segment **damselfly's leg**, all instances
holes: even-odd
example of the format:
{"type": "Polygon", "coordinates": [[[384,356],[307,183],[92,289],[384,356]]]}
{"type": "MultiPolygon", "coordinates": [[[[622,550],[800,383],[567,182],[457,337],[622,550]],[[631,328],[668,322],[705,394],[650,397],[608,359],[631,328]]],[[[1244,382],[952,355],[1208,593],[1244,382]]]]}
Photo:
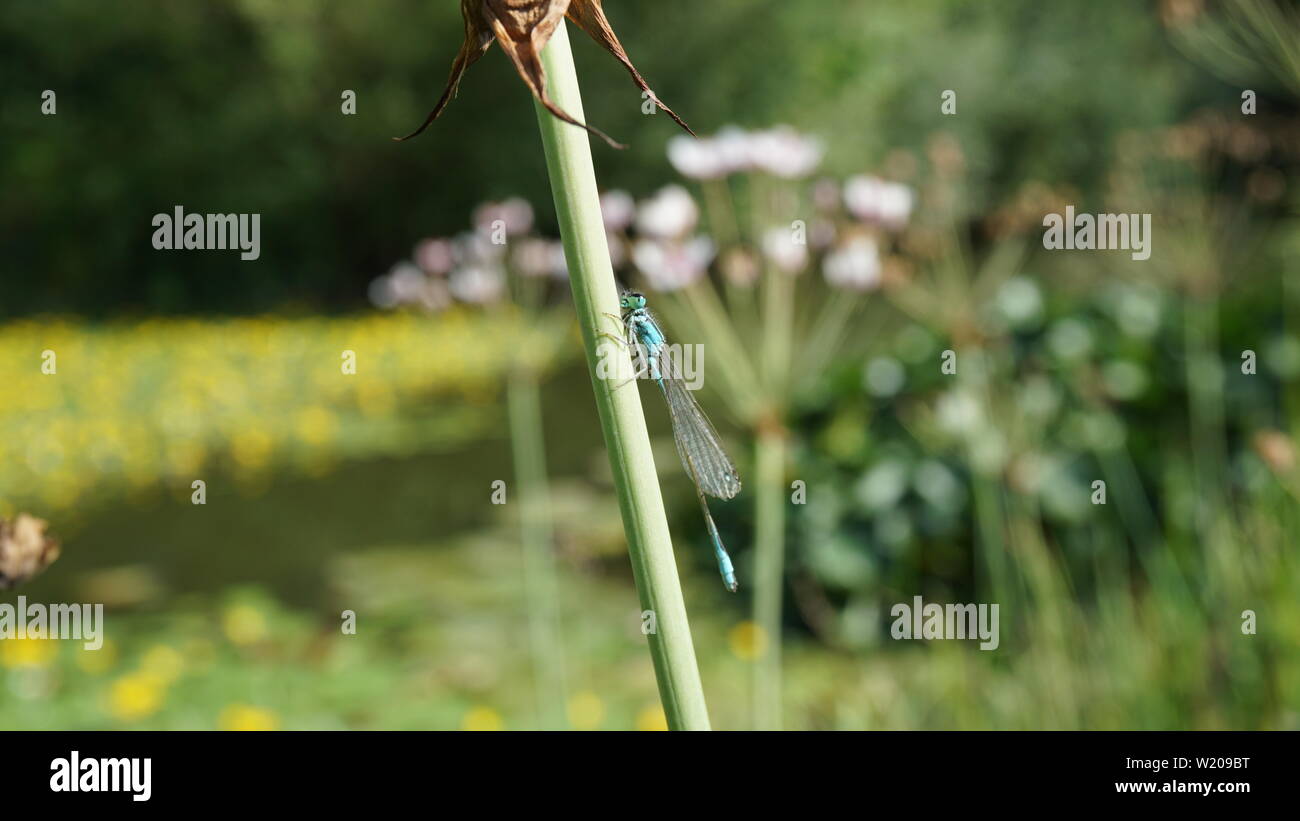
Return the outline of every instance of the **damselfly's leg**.
{"type": "Polygon", "coordinates": [[[620,316],[607,312],[602,312],[603,316],[609,317],[615,321],[622,334],[620,337],[604,331],[598,331],[597,336],[610,339],[618,343],[621,348],[630,349],[631,336],[630,332],[623,320],[620,316]]]}
{"type": "Polygon", "coordinates": [[[608,312],[602,312],[603,316],[610,318],[616,323],[616,327],[626,335],[628,332],[628,327],[621,316],[608,312]]]}
{"type": "Polygon", "coordinates": [[[614,342],[624,349],[627,349],[627,343],[625,339],[610,333],[602,331],[598,331],[597,336],[600,338],[606,338],[614,342]]]}
{"type": "Polygon", "coordinates": [[[636,371],[632,377],[616,385],[615,389],[641,378],[645,378],[647,374],[651,374],[654,378],[658,379],[658,368],[654,357],[646,355],[644,347],[638,344],[633,347],[636,371]]]}
{"type": "Polygon", "coordinates": [[[635,370],[633,376],[614,385],[612,389],[616,390],[637,379],[645,373],[646,369],[641,346],[634,343],[631,338],[631,334],[620,316],[607,312],[602,312],[604,316],[609,317],[617,322],[620,329],[624,330],[625,336],[620,337],[604,331],[597,331],[597,337],[611,340],[624,350],[628,351],[635,370]]]}
{"type": "MultiPolygon", "coordinates": [[[[604,331],[597,331],[597,337],[607,339],[615,343],[621,349],[629,352],[630,355],[635,355],[635,349],[629,347],[627,340],[604,331]]],[[[635,381],[635,375],[630,379],[624,380],[614,385],[612,389],[616,390],[630,381],[635,381]]],[[[602,358],[605,355],[601,354],[602,358]]]]}
{"type": "MultiPolygon", "coordinates": [[[[645,375],[646,369],[645,365],[642,364],[638,367],[636,363],[634,363],[634,368],[638,368],[632,376],[615,385],[613,389],[616,390],[624,386],[629,383],[634,382],[645,375]]],[[[638,356],[637,359],[644,359],[638,356]]]]}
{"type": "Polygon", "coordinates": [[[624,380],[613,386],[613,390],[617,390],[621,388],[630,383],[637,381],[638,377],[634,376],[624,380]]]}

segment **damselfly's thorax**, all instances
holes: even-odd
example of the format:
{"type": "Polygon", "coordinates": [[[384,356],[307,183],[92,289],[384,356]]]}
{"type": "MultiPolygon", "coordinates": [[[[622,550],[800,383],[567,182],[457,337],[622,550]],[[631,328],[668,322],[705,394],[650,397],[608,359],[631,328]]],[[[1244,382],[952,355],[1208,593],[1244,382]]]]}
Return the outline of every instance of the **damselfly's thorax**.
{"type": "Polygon", "coordinates": [[[631,341],[645,348],[651,357],[657,357],[661,355],[666,345],[666,340],[662,331],[654,318],[645,308],[631,310],[625,314],[624,321],[631,341]]]}
{"type": "Polygon", "coordinates": [[[620,299],[621,316],[628,333],[630,341],[647,349],[652,356],[657,356],[665,343],[665,337],[658,323],[646,307],[646,298],[642,293],[629,291],[624,293],[620,299]]]}

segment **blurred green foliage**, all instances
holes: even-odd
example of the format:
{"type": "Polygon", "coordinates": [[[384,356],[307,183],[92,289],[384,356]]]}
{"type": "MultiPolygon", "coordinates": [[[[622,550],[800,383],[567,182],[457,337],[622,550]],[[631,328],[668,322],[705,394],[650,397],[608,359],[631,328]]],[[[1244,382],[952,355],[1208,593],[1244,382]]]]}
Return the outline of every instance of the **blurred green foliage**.
{"type": "MultiPolygon", "coordinates": [[[[105,10],[78,0],[48,0],[0,7],[0,76],[4,76],[0,204],[3,241],[0,316],[45,311],[96,313],[342,309],[363,303],[366,282],[408,253],[414,237],[455,231],[477,202],[517,193],[538,204],[550,201],[528,94],[498,49],[474,66],[444,118],[415,142],[389,142],[420,122],[440,93],[462,32],[456,2],[416,0],[322,3],[315,0],[210,0],[184,4],[147,0],[105,10]],[[227,252],[168,253],[152,249],[150,218],[179,204],[191,212],[262,213],[262,256],[246,263],[227,252]],[[57,115],[40,115],[41,92],[57,91],[57,115]],[[339,111],[344,88],[357,92],[356,116],[339,111]]],[[[1229,100],[1234,94],[1170,49],[1155,17],[1119,0],[1047,6],[1035,0],[982,4],[940,0],[899,4],[853,0],[833,3],[780,0],[611,0],[607,10],[631,54],[659,93],[704,134],[732,122],[755,127],[784,121],[831,139],[833,168],[856,169],[891,146],[913,144],[942,124],[960,136],[980,185],[996,196],[1029,177],[1046,177],[1085,189],[1095,186],[1116,133],[1175,119],[1191,107],[1229,100]],[[959,115],[938,123],[939,95],[956,89],[959,115]]],[[[602,184],[647,192],[664,180],[663,142],[676,128],[668,119],[641,115],[639,94],[620,67],[593,43],[578,41],[578,56],[590,120],[633,147],[626,153],[597,148],[602,184]]]]}
{"type": "MultiPolygon", "coordinates": [[[[785,707],[790,728],[1295,728],[1300,726],[1300,570],[1295,561],[1300,344],[1297,334],[1296,103],[1270,73],[1233,66],[1261,94],[1258,128],[1236,119],[1240,88],[1222,83],[1204,54],[1177,51],[1163,31],[1180,3],[738,0],[608,0],[609,14],[645,76],[698,131],[786,122],[826,139],[830,174],[947,164],[946,190],[924,183],[903,277],[873,299],[851,355],[827,370],[791,408],[789,480],[807,481],[807,504],[790,506],[785,707]],[[1157,215],[1153,260],[1035,252],[1038,218],[1063,201],[1157,215]],[[890,642],[888,606],[921,593],[929,600],[1002,602],[1002,650],[986,654],[959,642],[890,642]],[[934,363],[945,348],[959,353],[958,379],[941,376],[934,363]],[[938,115],[941,91],[958,92],[958,117],[938,115]],[[1259,633],[1241,633],[1242,611],[1258,612],[1259,633]],[[1257,374],[1240,373],[1243,350],[1258,354],[1257,374]],[[1097,478],[1108,483],[1106,505],[1092,503],[1097,478]]],[[[2,514],[28,502],[68,540],[65,558],[29,588],[35,596],[110,603],[110,648],[90,655],[65,642],[0,644],[0,727],[534,727],[517,521],[482,502],[489,480],[509,476],[496,399],[518,329],[506,315],[415,317],[92,322],[27,319],[0,327],[0,373],[16,398],[0,409],[2,514]],[[202,466],[212,477],[214,527],[194,528],[186,479],[202,466]],[[339,350],[370,347],[375,378],[342,388],[335,378],[339,350]],[[67,381],[53,384],[33,368],[52,345],[67,381]],[[135,488],[121,510],[89,492],[117,485],[135,488]],[[345,607],[361,614],[358,636],[342,635],[336,617],[345,607]],[[429,462],[418,451],[451,444],[455,455],[429,462]]],[[[549,200],[528,95],[499,52],[475,66],[443,119],[415,142],[394,144],[437,99],[462,30],[451,0],[139,2],[104,11],[78,1],[0,7],[2,233],[0,315],[336,311],[360,306],[368,283],[423,236],[455,233],[476,204],[518,193],[540,207],[549,200]],[[263,257],[152,251],[150,217],[179,203],[189,210],[262,213],[263,257]],[[358,91],[358,116],[339,113],[341,90],[358,91]],[[43,89],[58,91],[58,115],[38,114],[43,89]]],[[[546,445],[553,486],[570,727],[662,726],[597,441],[583,373],[545,386],[546,445]]],[[[682,566],[715,725],[749,727],[748,673],[770,641],[718,587],[690,493],[677,481],[682,566]]],[[[669,180],[662,144],[676,129],[665,117],[646,119],[626,74],[594,45],[577,40],[588,118],[632,148],[595,151],[603,185],[646,195],[669,180]]],[[[744,497],[714,510],[745,576],[753,514],[744,497]]],[[[658,463],[671,478],[677,461],[666,436],[658,463]]]]}

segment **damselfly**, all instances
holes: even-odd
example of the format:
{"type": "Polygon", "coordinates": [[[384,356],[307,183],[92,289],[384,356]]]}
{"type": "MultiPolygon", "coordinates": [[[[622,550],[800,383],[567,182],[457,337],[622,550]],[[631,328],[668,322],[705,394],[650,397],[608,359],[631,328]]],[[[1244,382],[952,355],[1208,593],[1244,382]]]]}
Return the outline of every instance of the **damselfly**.
{"type": "Polygon", "coordinates": [[[638,361],[638,373],[646,373],[657,382],[667,401],[677,450],[686,471],[694,483],[723,581],[728,590],[736,592],[738,585],[732,561],[723,544],[703,494],[724,500],[734,498],[741,490],[741,481],[735,468],[723,448],[716,431],[683,380],[679,361],[673,356],[660,325],[646,307],[646,299],[642,293],[625,292],[619,301],[626,343],[638,361]]]}

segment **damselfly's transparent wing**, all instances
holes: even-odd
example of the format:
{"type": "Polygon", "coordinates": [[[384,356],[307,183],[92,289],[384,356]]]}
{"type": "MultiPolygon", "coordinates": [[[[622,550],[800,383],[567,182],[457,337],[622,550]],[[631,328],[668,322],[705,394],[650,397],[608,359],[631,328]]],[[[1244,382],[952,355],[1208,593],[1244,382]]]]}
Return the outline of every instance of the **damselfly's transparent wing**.
{"type": "Polygon", "coordinates": [[[735,468],[725,451],[715,429],[679,375],[679,370],[671,355],[666,354],[660,364],[664,372],[663,387],[668,405],[676,443],[683,465],[697,486],[708,495],[724,500],[734,498],[741,490],[741,481],[735,468]]]}

